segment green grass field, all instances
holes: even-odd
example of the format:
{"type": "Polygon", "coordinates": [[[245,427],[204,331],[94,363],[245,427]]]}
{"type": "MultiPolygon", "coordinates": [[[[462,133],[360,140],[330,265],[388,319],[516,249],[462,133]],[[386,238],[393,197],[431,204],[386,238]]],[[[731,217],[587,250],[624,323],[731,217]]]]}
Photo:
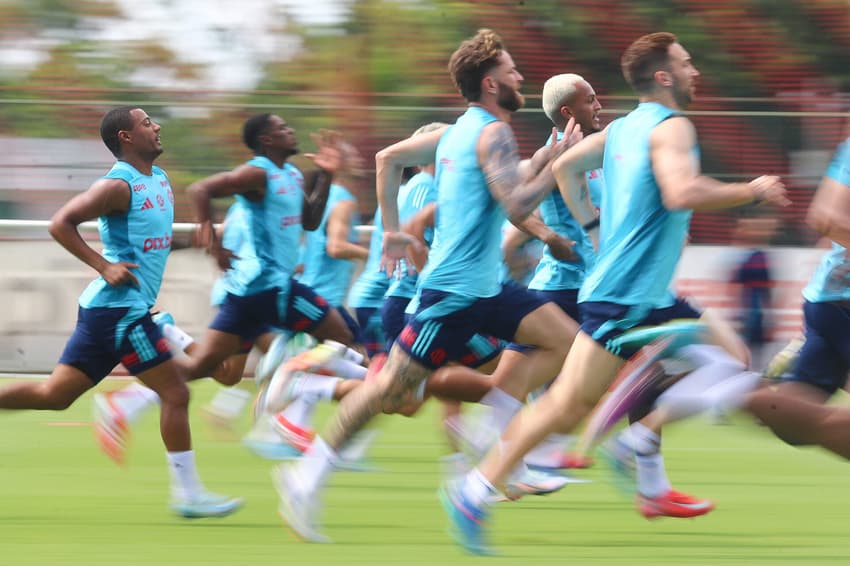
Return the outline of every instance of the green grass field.
{"type": "MultiPolygon", "coordinates": [[[[438,458],[444,449],[433,405],[416,418],[384,417],[377,425],[383,430],[372,454],[381,471],[370,473],[338,473],[325,496],[324,523],[334,545],[312,545],[296,542],[276,515],[276,498],[269,477],[271,464],[252,455],[234,439],[224,438],[200,418],[199,407],[213,394],[213,384],[193,384],[193,421],[195,446],[203,479],[210,489],[246,497],[246,508],[228,519],[186,521],[170,516],[167,509],[167,471],[154,412],[137,426],[125,469],[118,468],[97,451],[89,423],[92,398],[88,394],[66,413],[4,413],[0,458],[0,565],[122,566],[143,565],[236,565],[467,564],[488,561],[495,564],[795,564],[850,563],[846,522],[850,514],[850,483],[847,464],[818,450],[798,450],[783,445],[766,431],[740,418],[729,426],[710,425],[701,419],[669,430],[664,441],[669,471],[679,489],[715,498],[718,508],[708,516],[691,520],[669,519],[647,521],[610,485],[604,464],[582,473],[593,484],[569,486],[557,495],[501,504],[494,515],[493,540],[502,557],[478,558],[465,555],[446,535],[445,519],[437,500],[438,458]]],[[[102,387],[116,387],[121,383],[112,381],[102,387]]]]}

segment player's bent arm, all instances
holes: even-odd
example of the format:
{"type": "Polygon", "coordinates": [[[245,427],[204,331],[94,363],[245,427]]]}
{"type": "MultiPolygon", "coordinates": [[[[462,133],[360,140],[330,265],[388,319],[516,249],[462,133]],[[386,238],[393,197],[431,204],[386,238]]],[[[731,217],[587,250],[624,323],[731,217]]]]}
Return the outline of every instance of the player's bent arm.
{"type": "Polygon", "coordinates": [[[402,172],[405,167],[418,166],[434,162],[439,141],[446,129],[446,127],[405,139],[381,150],[376,155],[376,185],[377,199],[382,211],[382,219],[385,232],[398,232],[399,224],[397,198],[402,176],[402,172]]]}
{"type": "Polygon", "coordinates": [[[368,248],[349,241],[351,219],[358,204],[353,200],[344,200],[335,205],[328,218],[326,251],[329,256],[336,259],[366,260],[368,256],[368,248]]]}
{"type": "Polygon", "coordinates": [[[127,212],[130,202],[130,188],[126,181],[119,179],[100,179],[86,191],[75,196],[55,213],[51,219],[48,229],[51,236],[61,245],[76,257],[100,273],[111,264],[106,259],[85,242],[78,230],[78,224],[100,217],[127,212]]]}
{"type": "Polygon", "coordinates": [[[265,170],[251,165],[242,165],[231,171],[218,173],[193,183],[187,187],[187,192],[198,222],[202,224],[211,222],[212,215],[211,202],[213,198],[225,197],[240,194],[245,195],[249,200],[258,201],[262,199],[265,193],[267,178],[265,170]]]}
{"type": "Polygon", "coordinates": [[[573,216],[580,225],[586,226],[596,220],[597,212],[588,195],[585,172],[602,167],[607,130],[593,134],[584,139],[568,150],[553,163],[552,168],[561,195],[573,216]]]}
{"type": "Polygon", "coordinates": [[[555,183],[550,167],[543,167],[538,174],[527,180],[523,180],[519,169],[520,161],[517,144],[510,126],[503,122],[494,122],[484,127],[477,143],[478,160],[485,177],[490,193],[503,207],[512,223],[521,222],[531,214],[545,197],[554,189],[555,183]]]}
{"type": "Polygon", "coordinates": [[[669,118],[656,126],[650,135],[650,153],[653,172],[661,193],[664,206],[670,210],[709,210],[735,207],[754,202],[758,199],[753,183],[725,183],[701,174],[698,154],[695,152],[697,141],[696,132],[692,122],[683,116],[669,118]]]}
{"type": "Polygon", "coordinates": [[[333,174],[322,169],[318,169],[304,175],[304,194],[302,212],[302,226],[305,231],[314,231],[320,224],[325,211],[333,178],[333,174]]]}
{"type": "Polygon", "coordinates": [[[506,230],[501,247],[504,260],[512,274],[519,269],[519,261],[518,252],[521,246],[532,239],[532,236],[515,225],[509,225],[506,230]]]}
{"type": "Polygon", "coordinates": [[[842,246],[850,248],[850,187],[830,177],[824,177],[821,181],[807,213],[807,223],[819,233],[829,238],[842,246]]]}

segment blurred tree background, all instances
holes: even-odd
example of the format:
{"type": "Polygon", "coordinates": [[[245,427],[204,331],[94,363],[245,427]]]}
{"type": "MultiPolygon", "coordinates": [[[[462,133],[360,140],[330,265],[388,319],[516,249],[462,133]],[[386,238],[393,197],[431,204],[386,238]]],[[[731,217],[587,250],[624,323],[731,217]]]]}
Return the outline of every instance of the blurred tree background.
{"type": "MultiPolygon", "coordinates": [[[[676,32],[702,72],[698,100],[690,112],[700,134],[705,171],[724,179],[744,179],[767,172],[786,176],[796,205],[783,212],[783,244],[812,243],[801,221],[812,191],[835,145],[846,136],[850,71],[850,2],[846,0],[549,0],[510,1],[386,0],[326,0],[313,6],[286,0],[243,0],[239,3],[195,0],[0,0],[0,137],[7,139],[0,167],[27,167],[25,151],[16,156],[15,139],[97,139],[99,118],[109,106],[126,103],[140,104],[162,123],[166,152],[161,161],[178,190],[199,176],[233,166],[248,156],[239,136],[242,121],[254,112],[278,112],[298,130],[303,151],[312,148],[308,132],[327,127],[342,131],[370,159],[379,148],[408,134],[426,121],[452,121],[464,107],[446,72],[447,58],[460,41],[484,26],[500,32],[524,77],[528,106],[513,122],[523,151],[528,154],[546,137],[549,126],[540,109],[539,94],[545,79],[556,73],[577,72],[593,83],[605,108],[605,122],[629,110],[636,102],[620,73],[619,58],[626,46],[640,34],[662,30],[676,32]]],[[[694,242],[728,243],[734,214],[696,214],[693,225],[694,242]]],[[[31,209],[7,204],[19,200],[57,198],[51,190],[23,192],[0,182],[0,211],[7,216],[31,209]]],[[[373,186],[360,187],[361,211],[369,217],[375,205],[373,186]]],[[[178,219],[188,220],[185,201],[178,199],[178,219]]],[[[80,164],[66,161],[55,166],[73,168],[80,164]]]]}

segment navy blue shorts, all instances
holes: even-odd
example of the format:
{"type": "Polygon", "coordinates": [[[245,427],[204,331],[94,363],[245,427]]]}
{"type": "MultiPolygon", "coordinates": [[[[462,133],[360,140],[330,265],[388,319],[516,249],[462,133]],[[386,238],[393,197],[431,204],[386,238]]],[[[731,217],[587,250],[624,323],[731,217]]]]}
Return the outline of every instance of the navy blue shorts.
{"type": "Polygon", "coordinates": [[[149,311],[140,316],[130,313],[129,307],[113,308],[104,307],[90,308],[79,307],[77,324],[60,357],[59,363],[75,367],[87,375],[94,383],[98,383],[105,377],[120,363],[124,365],[130,374],[136,375],[170,360],[172,356],[167,341],[163,336],[160,329],[153,321],[149,311]]]}
{"type": "Polygon", "coordinates": [[[543,302],[552,302],[559,306],[562,311],[575,321],[580,321],[580,316],[578,304],[578,289],[567,289],[563,290],[548,291],[544,290],[529,290],[533,293],[543,302]]]}
{"type": "Polygon", "coordinates": [[[370,358],[378,354],[386,351],[386,340],[383,326],[381,309],[373,307],[363,307],[355,309],[356,318],[362,333],[362,343],[367,350],[370,358]]]}
{"type": "Polygon", "coordinates": [[[344,307],[335,307],[335,309],[343,319],[347,327],[351,333],[355,344],[363,344],[363,333],[359,324],[344,307]]]}
{"type": "Polygon", "coordinates": [[[581,331],[590,336],[609,351],[624,359],[630,358],[638,349],[627,347],[620,348],[616,338],[633,329],[646,326],[657,326],[672,320],[683,319],[691,320],[700,318],[702,313],[681,298],[677,298],[673,305],[665,308],[648,310],[638,307],[607,302],[585,302],[578,304],[581,318],[581,331]]]}
{"type": "MultiPolygon", "coordinates": [[[[463,352],[458,359],[458,362],[468,367],[477,368],[496,358],[506,346],[507,342],[494,337],[476,333],[467,342],[463,352]]],[[[404,312],[411,299],[399,297],[386,297],[381,310],[382,320],[387,337],[386,348],[388,352],[408,322],[413,316],[404,312]]]]}
{"type": "Polygon", "coordinates": [[[806,301],[803,306],[805,326],[805,342],[788,380],[805,383],[819,388],[831,394],[845,386],[850,365],[850,308],[844,303],[829,302],[815,303],[806,301]]]}
{"type": "MultiPolygon", "coordinates": [[[[528,290],[533,293],[543,302],[553,302],[565,313],[575,321],[579,321],[579,314],[577,298],[578,296],[578,289],[555,290],[551,291],[532,289],[528,290]]],[[[524,353],[534,350],[534,347],[526,345],[513,343],[509,343],[505,348],[511,350],[524,353]]]]}
{"type": "Polygon", "coordinates": [[[405,311],[411,299],[405,297],[385,296],[380,312],[386,342],[385,350],[389,351],[392,345],[405,327],[407,318],[405,314],[405,311]]]}
{"type": "Polygon", "coordinates": [[[421,290],[417,312],[408,322],[396,343],[416,361],[426,367],[435,369],[451,361],[462,361],[464,356],[469,353],[470,340],[477,334],[509,340],[513,338],[522,319],[544,303],[528,290],[513,284],[505,284],[498,295],[484,299],[425,289],[421,290]]]}
{"type": "Polygon", "coordinates": [[[288,293],[276,287],[251,295],[241,296],[227,293],[216,316],[210,325],[211,329],[239,336],[244,340],[252,341],[272,326],[296,332],[310,333],[323,321],[331,307],[325,299],[317,294],[310,287],[291,279],[288,293]]]}

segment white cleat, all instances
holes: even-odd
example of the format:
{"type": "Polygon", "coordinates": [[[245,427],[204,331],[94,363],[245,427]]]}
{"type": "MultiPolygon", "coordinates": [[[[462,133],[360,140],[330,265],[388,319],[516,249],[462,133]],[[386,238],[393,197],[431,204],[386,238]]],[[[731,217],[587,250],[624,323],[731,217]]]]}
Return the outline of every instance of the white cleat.
{"type": "Polygon", "coordinates": [[[254,372],[254,377],[257,387],[260,388],[270,380],[275,371],[288,358],[288,344],[290,340],[288,333],[282,333],[277,335],[271,343],[267,352],[258,359],[254,372]]]}
{"type": "Polygon", "coordinates": [[[299,479],[296,471],[291,466],[279,465],[272,470],[272,480],[279,496],[279,514],[296,536],[305,542],[320,543],[331,543],[330,539],[320,531],[316,521],[316,517],[318,513],[318,499],[315,493],[305,492],[302,488],[302,483],[299,479]]]}
{"type": "MultiPolygon", "coordinates": [[[[570,483],[578,483],[575,479],[559,474],[543,472],[530,469],[525,467],[522,472],[508,479],[505,488],[504,499],[514,501],[528,495],[543,496],[560,490],[570,483]]],[[[497,496],[495,500],[503,500],[503,498],[497,496]]]]}

